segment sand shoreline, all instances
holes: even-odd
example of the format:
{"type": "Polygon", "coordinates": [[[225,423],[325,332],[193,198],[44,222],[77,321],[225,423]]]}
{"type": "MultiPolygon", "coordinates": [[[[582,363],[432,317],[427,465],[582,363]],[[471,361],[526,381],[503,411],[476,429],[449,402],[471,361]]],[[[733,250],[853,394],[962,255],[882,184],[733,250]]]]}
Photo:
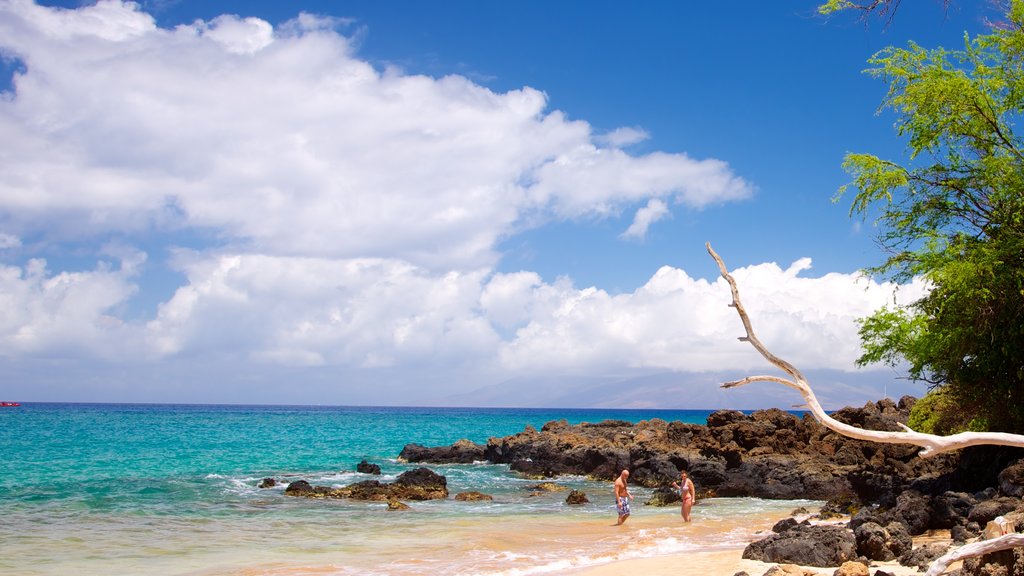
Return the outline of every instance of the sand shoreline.
{"type": "MultiPolygon", "coordinates": [[[[713,550],[688,552],[641,558],[626,559],[565,572],[574,576],[618,576],[624,574],[641,574],[645,576],[732,576],[742,571],[752,576],[762,576],[772,567],[778,564],[742,559],[744,545],[724,550],[713,550]]],[[[894,560],[886,562],[872,561],[868,573],[873,574],[879,569],[896,576],[913,576],[922,574],[916,566],[903,566],[894,560]]],[[[951,542],[948,531],[935,531],[914,538],[914,548],[930,542],[951,542]]],[[[824,567],[802,566],[803,571],[824,576],[832,576],[839,567],[824,567]]],[[[955,563],[949,570],[959,567],[959,563],[955,563]]]]}

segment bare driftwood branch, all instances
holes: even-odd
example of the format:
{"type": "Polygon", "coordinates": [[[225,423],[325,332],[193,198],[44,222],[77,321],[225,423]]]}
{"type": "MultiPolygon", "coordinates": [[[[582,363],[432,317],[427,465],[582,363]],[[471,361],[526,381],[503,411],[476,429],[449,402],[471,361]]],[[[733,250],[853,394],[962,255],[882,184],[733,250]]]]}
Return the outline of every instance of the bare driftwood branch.
{"type": "MultiPolygon", "coordinates": [[[[740,299],[737,284],[720,258],[708,242],[705,246],[718,265],[721,275],[729,284],[732,294],[731,306],[735,308],[743,324],[746,334],[738,340],[749,342],[764,358],[787,374],[790,378],[769,375],[751,376],[723,384],[723,388],[733,388],[760,381],[779,383],[794,389],[800,393],[815,418],[823,425],[845,436],[872,442],[910,444],[922,447],[919,456],[926,457],[975,445],[996,445],[1024,447],[1024,436],[1005,433],[988,433],[966,432],[948,436],[940,436],[916,432],[904,425],[902,432],[865,430],[836,420],[826,413],[799,369],[768,351],[755,334],[748,315],[740,299]]],[[[935,560],[925,576],[937,576],[945,572],[949,565],[956,561],[980,556],[990,553],[1024,546],[1024,534],[1012,533],[960,547],[935,560]]]]}
{"type": "Polygon", "coordinates": [[[1024,546],[1024,534],[1012,533],[987,540],[983,540],[962,546],[951,551],[933,561],[924,576],[938,576],[944,573],[951,564],[960,560],[977,557],[991,553],[1024,546]]]}
{"type": "Polygon", "coordinates": [[[718,265],[721,275],[729,283],[733,300],[731,306],[735,308],[744,326],[746,335],[738,339],[750,343],[764,358],[787,374],[791,379],[774,376],[749,376],[740,380],[724,383],[721,387],[728,388],[739,387],[755,381],[766,381],[779,383],[794,389],[800,393],[816,419],[825,426],[843,435],[857,439],[882,443],[912,444],[923,448],[918,456],[927,457],[975,445],[996,445],[1024,447],[1024,436],[997,432],[964,432],[948,436],[941,436],[916,432],[903,425],[903,431],[879,431],[862,429],[836,420],[825,412],[803,375],[795,366],[771,353],[756,336],[748,315],[740,299],[736,283],[721,259],[708,242],[705,246],[718,265]]]}

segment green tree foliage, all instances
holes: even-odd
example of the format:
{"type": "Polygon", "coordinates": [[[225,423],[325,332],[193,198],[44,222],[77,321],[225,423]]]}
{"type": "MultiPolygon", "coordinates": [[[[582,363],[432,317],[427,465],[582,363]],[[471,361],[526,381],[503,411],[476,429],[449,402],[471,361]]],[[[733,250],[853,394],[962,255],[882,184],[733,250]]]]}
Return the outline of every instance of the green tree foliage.
{"type": "Polygon", "coordinates": [[[896,131],[909,140],[909,157],[904,165],[868,154],[848,154],[843,164],[853,181],[840,189],[837,199],[853,189],[851,215],[877,218],[879,241],[888,255],[884,262],[868,271],[902,282],[920,276],[931,284],[930,294],[907,308],[886,308],[861,321],[860,330],[864,352],[859,364],[883,362],[896,366],[908,361],[910,376],[942,389],[943,399],[922,406],[960,413],[932,418],[939,428],[981,427],[1012,432],[1024,432],[1024,141],[1013,132],[1024,111],[1024,0],[1011,2],[1005,24],[986,35],[965,39],[963,50],[925,49],[911,42],[906,48],[889,47],[873,57],[868,72],[890,84],[883,106],[897,113],[896,131]]]}

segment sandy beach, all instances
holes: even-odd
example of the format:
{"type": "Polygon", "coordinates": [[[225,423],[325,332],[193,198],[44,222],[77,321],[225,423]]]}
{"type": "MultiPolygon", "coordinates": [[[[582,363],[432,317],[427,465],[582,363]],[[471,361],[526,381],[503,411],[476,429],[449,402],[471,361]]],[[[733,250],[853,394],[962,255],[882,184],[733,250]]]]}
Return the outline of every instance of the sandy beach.
{"type": "MultiPolygon", "coordinates": [[[[655,557],[624,560],[580,570],[570,573],[576,576],[617,576],[625,574],[640,574],[646,576],[731,576],[742,571],[752,576],[762,576],[775,564],[743,559],[743,546],[727,550],[699,551],[655,557]]],[[[878,569],[897,576],[912,576],[921,574],[915,566],[902,566],[896,560],[885,562],[872,561],[868,572],[873,575],[878,569]]],[[[914,547],[931,542],[950,542],[948,531],[937,531],[914,538],[914,547]]],[[[823,567],[801,566],[805,573],[831,576],[836,572],[837,567],[823,567]]],[[[959,567],[959,563],[955,563],[949,570],[959,567]]]]}

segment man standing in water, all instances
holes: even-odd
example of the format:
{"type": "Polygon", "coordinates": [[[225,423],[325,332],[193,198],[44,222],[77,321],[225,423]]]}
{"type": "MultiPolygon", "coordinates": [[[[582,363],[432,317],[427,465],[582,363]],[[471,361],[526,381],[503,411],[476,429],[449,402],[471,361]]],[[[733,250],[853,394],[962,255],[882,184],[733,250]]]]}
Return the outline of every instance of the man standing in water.
{"type": "Polygon", "coordinates": [[[624,469],[614,483],[614,492],[618,516],[618,520],[616,525],[622,525],[631,514],[629,503],[632,496],[628,490],[627,483],[629,475],[629,471],[624,469]]]}

